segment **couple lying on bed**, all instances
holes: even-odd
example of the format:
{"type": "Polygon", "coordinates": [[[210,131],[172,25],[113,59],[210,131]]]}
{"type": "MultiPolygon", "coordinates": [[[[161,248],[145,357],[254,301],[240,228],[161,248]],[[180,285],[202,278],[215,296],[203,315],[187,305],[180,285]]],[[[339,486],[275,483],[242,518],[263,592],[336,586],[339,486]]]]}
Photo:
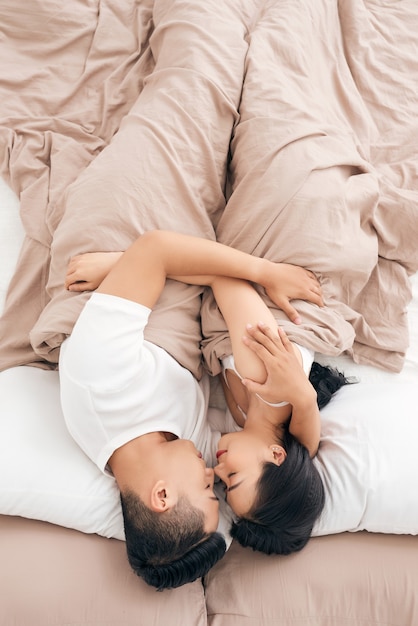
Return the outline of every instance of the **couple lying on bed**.
{"type": "MultiPolygon", "coordinates": [[[[227,204],[224,195],[231,136],[237,123],[250,36],[260,8],[255,0],[195,3],[162,0],[154,4],[155,28],[151,44],[156,66],[110,144],[92,162],[67,192],[65,213],[54,235],[53,259],[67,259],[72,245],[94,255],[78,256],[70,263],[66,285],[71,291],[95,290],[61,349],[59,362],[64,417],[74,438],[100,469],[113,474],[120,488],[128,558],[135,572],[158,589],[176,587],[204,575],[225,552],[224,538],[217,532],[219,506],[213,491],[214,473],[224,482],[226,499],[237,517],[230,533],[243,545],[268,553],[288,553],[303,547],[324,504],[324,490],[312,460],[318,447],[320,431],[317,394],[307,376],[317,377],[327,399],[346,379],[312,365],[312,353],[289,341],[251,283],[263,285],[272,302],[297,323],[297,314],[289,300],[308,299],[315,309],[323,303],[316,276],[299,266],[272,262],[214,242],[220,234],[216,227],[227,204]],[[206,418],[209,392],[207,375],[200,380],[181,360],[190,351],[200,360],[200,327],[195,335],[201,292],[195,285],[212,289],[231,336],[232,350],[224,364],[224,390],[232,418],[224,434],[213,433],[206,418]],[[155,329],[156,311],[167,293],[168,317],[155,329]],[[180,299],[194,305],[183,316],[180,299]],[[95,253],[128,249],[123,253],[95,253]],[[172,330],[167,328],[176,312],[172,330]]],[[[245,130],[253,126],[243,123],[239,135],[244,142],[242,149],[233,145],[233,156],[241,155],[252,172],[253,160],[246,157],[245,130]]],[[[246,221],[247,228],[263,222],[257,207],[246,221]]],[[[274,176],[273,200],[277,204],[278,177],[274,176]]],[[[54,272],[61,292],[62,271],[54,272]]],[[[267,145],[276,140],[268,132],[267,145]]],[[[264,146],[257,132],[256,145],[264,146]]]]}
{"type": "Polygon", "coordinates": [[[139,237],[124,253],[94,253],[77,256],[70,262],[65,285],[70,291],[95,290],[61,350],[60,371],[64,417],[74,438],[100,468],[113,474],[120,488],[128,555],[131,566],[146,582],[160,589],[175,587],[202,576],[225,552],[225,542],[218,532],[218,502],[213,490],[214,472],[225,484],[226,499],[237,517],[231,533],[241,543],[267,553],[289,553],[302,548],[308,541],[313,525],[324,505],[324,489],[312,460],[318,448],[320,435],[319,409],[345,381],[344,376],[313,363],[311,352],[289,341],[251,283],[261,284],[275,304],[297,323],[299,319],[290,299],[305,299],[322,306],[320,285],[312,273],[296,266],[271,262],[209,240],[166,231],[151,231],[139,237]],[[206,421],[207,388],[165,351],[144,339],[143,333],[149,316],[168,279],[211,287],[230,332],[233,354],[224,363],[224,390],[230,412],[242,429],[221,435],[212,433],[206,421]]]}

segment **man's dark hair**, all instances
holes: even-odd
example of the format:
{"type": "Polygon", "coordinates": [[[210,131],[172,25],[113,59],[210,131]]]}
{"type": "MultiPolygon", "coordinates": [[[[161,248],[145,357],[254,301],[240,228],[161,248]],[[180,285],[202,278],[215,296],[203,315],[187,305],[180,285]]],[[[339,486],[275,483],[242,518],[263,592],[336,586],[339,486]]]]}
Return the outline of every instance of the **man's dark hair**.
{"type": "MultiPolygon", "coordinates": [[[[306,448],[295,439],[286,427],[282,444],[287,453],[286,458],[280,466],[270,462],[265,463],[256,487],[257,496],[252,507],[245,516],[238,518],[232,525],[231,534],[240,544],[268,554],[289,554],[302,549],[309,540],[315,522],[322,512],[325,502],[325,492],[320,475],[306,448]]],[[[334,393],[341,387],[352,382],[339,371],[314,361],[309,377],[311,383],[317,391],[317,403],[320,410],[331,400],[334,393]]]]}
{"type": "Polygon", "coordinates": [[[175,588],[204,576],[209,570],[225,554],[226,546],[223,536],[219,532],[206,533],[204,529],[204,513],[192,505],[186,496],[181,496],[177,504],[169,511],[158,513],[150,510],[133,491],[125,491],[121,496],[121,500],[128,560],[135,573],[159,591],[166,589],[175,588]]]}

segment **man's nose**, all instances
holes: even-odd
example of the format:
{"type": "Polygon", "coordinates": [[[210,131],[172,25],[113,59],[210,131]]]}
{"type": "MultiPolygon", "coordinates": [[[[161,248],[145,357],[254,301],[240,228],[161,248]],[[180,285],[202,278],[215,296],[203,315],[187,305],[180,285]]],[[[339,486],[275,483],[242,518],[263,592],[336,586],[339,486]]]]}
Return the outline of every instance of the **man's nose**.
{"type": "Polygon", "coordinates": [[[212,487],[214,483],[215,473],[213,468],[208,468],[206,469],[207,475],[208,480],[210,480],[212,487]]]}

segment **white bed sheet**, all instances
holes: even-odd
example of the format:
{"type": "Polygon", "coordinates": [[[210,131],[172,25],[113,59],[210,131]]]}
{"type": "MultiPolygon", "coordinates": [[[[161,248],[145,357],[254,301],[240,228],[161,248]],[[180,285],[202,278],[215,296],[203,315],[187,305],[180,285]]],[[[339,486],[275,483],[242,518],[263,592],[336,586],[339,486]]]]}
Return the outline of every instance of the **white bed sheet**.
{"type": "Polygon", "coordinates": [[[19,215],[19,203],[18,199],[14,193],[2,178],[0,178],[0,257],[1,261],[0,268],[0,312],[3,310],[6,292],[19,254],[20,247],[24,237],[23,229],[19,215]]]}

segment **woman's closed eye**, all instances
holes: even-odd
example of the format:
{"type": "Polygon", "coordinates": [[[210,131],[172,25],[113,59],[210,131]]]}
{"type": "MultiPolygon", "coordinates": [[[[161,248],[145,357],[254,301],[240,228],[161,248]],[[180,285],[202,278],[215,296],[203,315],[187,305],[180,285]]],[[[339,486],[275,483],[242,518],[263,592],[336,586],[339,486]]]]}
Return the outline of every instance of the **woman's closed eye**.
{"type": "MultiPolygon", "coordinates": [[[[242,481],[238,481],[233,484],[230,483],[229,487],[226,488],[226,492],[229,492],[236,488],[240,485],[242,481]]],[[[232,472],[228,474],[227,477],[229,480],[237,474],[237,472],[232,472]]]]}
{"type": "MultiPolygon", "coordinates": [[[[229,480],[234,476],[236,475],[236,472],[232,472],[228,474],[227,473],[226,479],[229,480]]],[[[223,487],[225,491],[228,490],[229,490],[229,488],[225,481],[226,480],[221,479],[222,484],[223,482],[223,487]]]]}

